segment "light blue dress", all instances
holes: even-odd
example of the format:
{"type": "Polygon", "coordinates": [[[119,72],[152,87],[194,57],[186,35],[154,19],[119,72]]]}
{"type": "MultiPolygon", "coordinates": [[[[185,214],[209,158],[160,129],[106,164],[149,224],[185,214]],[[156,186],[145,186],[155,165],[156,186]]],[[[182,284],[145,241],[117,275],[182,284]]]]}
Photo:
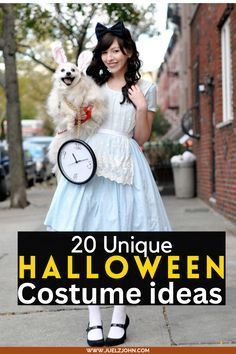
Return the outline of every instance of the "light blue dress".
{"type": "MultiPolygon", "coordinates": [[[[51,203],[45,222],[48,228],[57,231],[170,231],[171,229],[163,203],[148,163],[139,146],[132,137],[135,124],[135,108],[130,103],[119,104],[122,100],[122,93],[111,89],[106,83],[102,89],[108,100],[108,117],[96,134],[86,139],[88,143],[94,150],[98,165],[96,175],[85,185],[76,185],[69,182],[62,176],[60,179],[51,203]]],[[[148,104],[148,111],[156,111],[156,93],[155,86],[146,81],[140,80],[139,85],[145,96],[148,104]]]]}

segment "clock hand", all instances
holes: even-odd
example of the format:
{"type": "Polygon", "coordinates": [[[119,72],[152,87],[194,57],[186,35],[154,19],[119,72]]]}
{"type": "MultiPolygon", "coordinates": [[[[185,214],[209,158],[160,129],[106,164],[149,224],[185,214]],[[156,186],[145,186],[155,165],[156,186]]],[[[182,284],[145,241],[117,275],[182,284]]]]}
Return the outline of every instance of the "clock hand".
{"type": "Polygon", "coordinates": [[[75,163],[79,163],[78,162],[73,152],[72,154],[75,160],[75,163]]]}
{"type": "Polygon", "coordinates": [[[76,161],[69,164],[67,165],[69,166],[76,163],[77,164],[79,162],[85,161],[89,159],[87,157],[86,159],[76,160],[76,161]]]}
{"type": "Polygon", "coordinates": [[[88,160],[88,158],[84,159],[83,159],[76,161],[79,162],[80,162],[88,160]]]}

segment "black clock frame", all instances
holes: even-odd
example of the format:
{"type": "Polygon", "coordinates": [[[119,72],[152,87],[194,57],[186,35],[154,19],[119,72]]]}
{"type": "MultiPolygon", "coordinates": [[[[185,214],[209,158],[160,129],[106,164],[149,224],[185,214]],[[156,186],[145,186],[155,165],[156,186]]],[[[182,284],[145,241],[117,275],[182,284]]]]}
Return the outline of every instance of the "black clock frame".
{"type": "Polygon", "coordinates": [[[84,141],[79,139],[71,139],[63,143],[59,149],[57,157],[57,161],[59,169],[63,176],[70,182],[77,185],[81,185],[86,183],[90,181],[92,179],[96,172],[97,168],[97,162],[95,154],[91,147],[84,141]],[[60,158],[59,160],[60,153],[64,146],[68,144],[69,143],[74,143],[79,143],[84,146],[88,150],[91,155],[93,162],[93,171],[89,178],[86,180],[82,182],[77,182],[73,181],[64,174],[64,171],[61,165],[60,164],[60,158]]]}

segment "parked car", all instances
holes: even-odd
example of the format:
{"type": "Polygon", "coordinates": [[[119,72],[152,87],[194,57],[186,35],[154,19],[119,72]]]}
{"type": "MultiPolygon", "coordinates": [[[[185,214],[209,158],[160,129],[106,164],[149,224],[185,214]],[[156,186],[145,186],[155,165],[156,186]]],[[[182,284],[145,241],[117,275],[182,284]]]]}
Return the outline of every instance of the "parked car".
{"type": "Polygon", "coordinates": [[[10,192],[10,187],[9,168],[9,161],[8,154],[3,144],[1,144],[0,147],[0,201],[4,201],[8,196],[10,192]]]}
{"type": "MultiPolygon", "coordinates": [[[[9,154],[5,144],[0,144],[0,201],[1,201],[5,200],[10,193],[10,177],[9,158],[9,154]]],[[[36,165],[34,161],[33,160],[31,153],[26,149],[24,149],[24,164],[26,184],[27,187],[30,187],[34,185],[36,181],[36,165]]]]}
{"type": "Polygon", "coordinates": [[[26,185],[27,187],[31,187],[35,185],[37,179],[36,164],[30,151],[26,147],[24,150],[23,148],[24,158],[24,165],[25,169],[26,185]]]}
{"type": "Polygon", "coordinates": [[[26,137],[25,142],[37,144],[41,145],[46,146],[48,152],[48,148],[53,139],[53,137],[49,136],[33,136],[28,138],[27,139],[26,137]]]}
{"type": "Polygon", "coordinates": [[[0,166],[0,201],[4,201],[8,196],[9,195],[9,191],[8,187],[9,188],[7,184],[6,175],[4,168],[1,164],[0,166]]]}
{"type": "Polygon", "coordinates": [[[52,174],[51,172],[52,168],[52,166],[47,156],[47,148],[45,145],[36,143],[32,143],[27,140],[23,144],[24,149],[26,149],[31,153],[34,163],[35,161],[36,167],[36,180],[42,182],[40,181],[45,181],[51,178],[52,174]]]}

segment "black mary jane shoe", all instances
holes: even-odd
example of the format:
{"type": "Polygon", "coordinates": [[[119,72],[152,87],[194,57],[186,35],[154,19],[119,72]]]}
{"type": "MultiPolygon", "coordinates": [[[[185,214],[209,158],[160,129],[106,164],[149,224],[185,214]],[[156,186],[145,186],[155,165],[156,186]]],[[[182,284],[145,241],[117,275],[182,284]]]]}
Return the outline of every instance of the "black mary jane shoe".
{"type": "MultiPolygon", "coordinates": [[[[89,340],[87,337],[87,342],[89,346],[95,346],[99,347],[100,346],[104,346],[105,344],[104,338],[103,338],[99,340],[89,340]]],[[[91,326],[90,328],[89,323],[87,328],[87,330],[86,328],[87,333],[91,330],[97,329],[101,329],[102,331],[102,335],[103,333],[103,326],[101,325],[91,326]]]]}
{"type": "Polygon", "coordinates": [[[126,329],[128,328],[130,321],[128,315],[126,315],[126,319],[125,324],[121,324],[113,323],[112,322],[111,327],[119,327],[124,329],[124,335],[122,337],[118,338],[113,338],[107,337],[105,343],[106,346],[114,346],[118,345],[123,344],[126,339],[126,329]]]}

